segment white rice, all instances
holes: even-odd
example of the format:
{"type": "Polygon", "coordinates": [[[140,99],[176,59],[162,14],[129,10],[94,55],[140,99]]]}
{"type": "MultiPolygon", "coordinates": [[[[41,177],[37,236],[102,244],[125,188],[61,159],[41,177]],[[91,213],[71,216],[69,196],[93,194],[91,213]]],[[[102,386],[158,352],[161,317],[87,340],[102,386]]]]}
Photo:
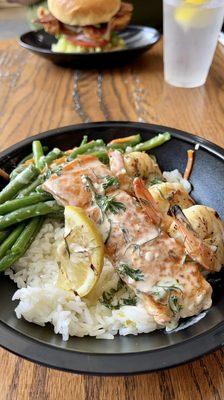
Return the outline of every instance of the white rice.
{"type": "MultiPolygon", "coordinates": [[[[11,268],[5,272],[17,285],[19,289],[14,293],[13,300],[20,300],[15,310],[18,318],[24,318],[28,321],[43,326],[49,322],[53,325],[55,334],[62,334],[63,340],[68,340],[69,336],[77,336],[82,337],[86,335],[94,336],[98,338],[113,339],[115,334],[126,335],[131,334],[136,335],[140,333],[147,333],[155,330],[157,326],[153,319],[149,316],[141,303],[139,303],[135,306],[123,306],[117,310],[111,310],[106,307],[97,300],[101,297],[102,293],[116,287],[119,279],[118,275],[108,261],[105,264],[99,281],[94,289],[88,299],[83,300],[73,293],[61,289],[56,286],[58,274],[58,266],[56,258],[56,250],[62,239],[64,229],[58,222],[52,221],[46,221],[37,237],[25,255],[11,268]]],[[[126,298],[130,295],[127,293],[126,298]]]]}
{"type": "Polygon", "coordinates": [[[189,181],[183,178],[183,177],[179,171],[179,170],[176,169],[172,171],[165,171],[163,172],[163,176],[168,182],[175,183],[180,183],[187,192],[189,193],[192,189],[191,185],[189,181]]]}

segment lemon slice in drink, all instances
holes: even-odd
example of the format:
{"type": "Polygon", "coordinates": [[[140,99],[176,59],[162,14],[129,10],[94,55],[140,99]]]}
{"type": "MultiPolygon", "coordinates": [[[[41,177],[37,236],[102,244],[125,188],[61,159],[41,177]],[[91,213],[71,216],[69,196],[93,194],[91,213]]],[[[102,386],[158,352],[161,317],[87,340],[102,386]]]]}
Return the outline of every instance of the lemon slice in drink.
{"type": "Polygon", "coordinates": [[[183,4],[175,9],[175,20],[184,28],[202,28],[208,25],[209,25],[211,18],[212,18],[213,10],[208,8],[200,8],[200,5],[202,5],[208,2],[207,0],[185,0],[183,4]]]}
{"type": "Polygon", "coordinates": [[[75,291],[80,297],[84,297],[92,290],[98,279],[102,270],[104,257],[104,245],[102,237],[92,220],[87,215],[83,209],[72,206],[67,206],[65,209],[65,230],[64,241],[60,247],[59,253],[60,255],[60,271],[57,286],[67,290],[75,291]]]}
{"type": "Polygon", "coordinates": [[[210,0],[185,0],[185,3],[188,4],[198,5],[202,5],[208,2],[210,0]]]}

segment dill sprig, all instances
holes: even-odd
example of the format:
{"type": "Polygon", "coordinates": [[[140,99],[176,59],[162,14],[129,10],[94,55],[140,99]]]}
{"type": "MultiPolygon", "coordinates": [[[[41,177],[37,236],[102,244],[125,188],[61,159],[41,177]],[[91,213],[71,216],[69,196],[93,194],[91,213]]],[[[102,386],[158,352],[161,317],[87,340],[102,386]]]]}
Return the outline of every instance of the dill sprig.
{"type": "Polygon", "coordinates": [[[115,186],[113,187],[118,188],[119,186],[119,182],[117,178],[113,176],[108,176],[110,175],[103,177],[104,181],[102,185],[103,189],[105,190],[109,188],[110,187],[115,186]]]}
{"type": "Polygon", "coordinates": [[[137,303],[137,296],[126,298],[121,299],[116,302],[114,300],[115,295],[122,289],[124,288],[125,284],[120,279],[118,282],[117,288],[113,288],[106,292],[107,291],[104,291],[100,299],[99,298],[100,303],[111,310],[116,310],[121,308],[122,306],[126,305],[135,306],[137,303]]]}
{"type": "Polygon", "coordinates": [[[136,306],[137,302],[137,296],[133,296],[135,297],[130,297],[126,299],[123,299],[123,304],[125,305],[136,306]]]}
{"type": "Polygon", "coordinates": [[[85,182],[86,188],[92,193],[93,199],[97,205],[100,209],[103,215],[108,213],[110,212],[114,214],[116,214],[120,212],[121,211],[125,211],[126,209],[125,205],[121,202],[115,200],[116,195],[104,195],[97,193],[96,192],[93,184],[91,179],[88,176],[84,175],[83,178],[85,182]]]}
{"type": "MultiPolygon", "coordinates": [[[[175,285],[155,285],[153,290],[153,294],[158,300],[162,298],[166,293],[168,297],[167,300],[167,304],[174,316],[178,313],[179,313],[182,308],[182,307],[179,303],[179,297],[174,293],[176,292],[183,293],[182,289],[179,287],[175,285]],[[161,294],[161,290],[158,289],[162,289],[163,292],[161,294]]],[[[162,304],[165,305],[167,305],[166,304],[162,304]]]]}
{"type": "Polygon", "coordinates": [[[101,209],[103,213],[105,213],[110,212],[114,214],[118,214],[121,211],[125,211],[126,209],[125,205],[121,202],[115,200],[116,195],[109,196],[107,195],[101,195],[97,194],[96,196],[98,205],[101,209]]]}
{"type": "Polygon", "coordinates": [[[118,269],[119,273],[123,276],[128,276],[134,280],[137,281],[143,281],[144,279],[144,275],[141,271],[140,269],[135,269],[130,267],[128,264],[122,263],[119,267],[118,269]]]}

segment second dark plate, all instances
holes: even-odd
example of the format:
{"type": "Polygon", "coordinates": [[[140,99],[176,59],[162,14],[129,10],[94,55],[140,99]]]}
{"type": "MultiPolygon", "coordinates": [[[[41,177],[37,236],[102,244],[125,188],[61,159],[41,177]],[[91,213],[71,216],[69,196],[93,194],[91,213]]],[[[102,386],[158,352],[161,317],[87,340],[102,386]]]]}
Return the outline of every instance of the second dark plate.
{"type": "Polygon", "coordinates": [[[87,68],[98,68],[116,66],[119,64],[127,63],[134,59],[142,53],[147,51],[151,47],[159,40],[160,34],[156,29],[149,27],[130,25],[118,35],[126,42],[126,48],[122,50],[102,52],[100,53],[55,53],[51,51],[51,45],[57,41],[54,37],[41,30],[28,32],[21,35],[19,42],[20,45],[28,50],[57,64],[70,67],[87,68]]]}

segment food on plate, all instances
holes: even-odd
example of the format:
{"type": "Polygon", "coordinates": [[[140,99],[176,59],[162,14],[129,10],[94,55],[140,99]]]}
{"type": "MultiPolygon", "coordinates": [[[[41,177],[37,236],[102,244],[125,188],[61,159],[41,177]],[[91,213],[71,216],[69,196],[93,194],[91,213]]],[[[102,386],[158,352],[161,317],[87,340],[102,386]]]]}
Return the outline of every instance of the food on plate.
{"type": "Polygon", "coordinates": [[[117,32],[125,28],[129,23],[132,15],[133,7],[131,4],[115,0],[106,1],[102,0],[48,0],[48,9],[41,7],[38,10],[38,19],[35,21],[43,26],[44,30],[58,39],[57,43],[52,45],[52,51],[56,52],[75,53],[86,53],[125,49],[125,43],[117,32]]]}
{"type": "MultiPolygon", "coordinates": [[[[196,315],[212,306],[212,289],[206,277],[206,273],[220,270],[224,262],[224,232],[223,223],[214,209],[196,204],[190,195],[191,185],[177,170],[161,172],[159,165],[150,150],[170,140],[170,134],[165,132],[143,142],[139,134],[112,140],[106,145],[103,139],[89,140],[86,135],[79,146],[65,151],[56,148],[48,152],[39,141],[33,141],[33,152],[19,163],[10,175],[10,180],[0,194],[0,270],[5,272],[19,286],[12,299],[20,300],[15,310],[17,317],[43,326],[49,322],[54,326],[55,333],[60,333],[65,341],[71,336],[94,336],[98,338],[112,339],[116,335],[147,333],[157,329],[173,330],[178,324],[180,319],[196,315]]],[[[194,163],[187,163],[188,177],[194,163]]]]}
{"type": "Polygon", "coordinates": [[[104,256],[104,244],[102,236],[91,219],[86,214],[82,208],[71,206],[67,206],[65,209],[65,219],[64,240],[58,250],[60,262],[60,268],[57,286],[67,290],[71,290],[77,293],[80,297],[84,297],[89,293],[96,283],[100,275],[103,266],[104,256]]]}

